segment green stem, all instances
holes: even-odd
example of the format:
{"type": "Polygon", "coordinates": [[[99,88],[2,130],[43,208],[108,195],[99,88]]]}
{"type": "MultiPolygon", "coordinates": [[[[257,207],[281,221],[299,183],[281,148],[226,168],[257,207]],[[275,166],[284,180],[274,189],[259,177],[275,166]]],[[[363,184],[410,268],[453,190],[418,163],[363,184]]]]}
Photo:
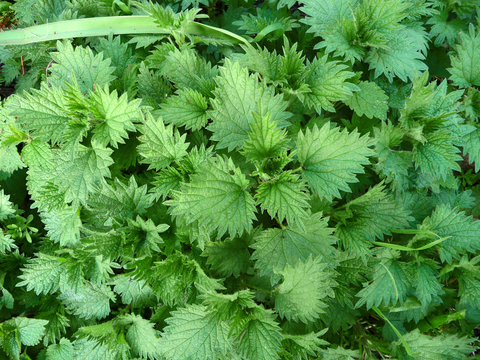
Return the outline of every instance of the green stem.
{"type": "MultiPolygon", "coordinates": [[[[54,22],[30,27],[22,29],[0,32],[0,45],[4,45],[25,44],[70,38],[105,36],[111,34],[115,35],[126,34],[171,34],[170,29],[159,26],[151,16],[114,16],[112,17],[101,17],[54,22]]],[[[251,46],[247,40],[240,36],[231,32],[218,28],[192,21],[186,28],[186,34],[196,36],[201,36],[223,40],[227,40],[235,44],[241,43],[248,46],[251,46]]]]}
{"type": "Polygon", "coordinates": [[[285,229],[285,227],[282,223],[278,218],[279,217],[275,217],[275,219],[281,228],[281,229],[285,229]]]}
{"type": "Polygon", "coordinates": [[[303,166],[299,166],[299,167],[291,171],[291,173],[295,173],[299,172],[303,170],[303,166]]]}

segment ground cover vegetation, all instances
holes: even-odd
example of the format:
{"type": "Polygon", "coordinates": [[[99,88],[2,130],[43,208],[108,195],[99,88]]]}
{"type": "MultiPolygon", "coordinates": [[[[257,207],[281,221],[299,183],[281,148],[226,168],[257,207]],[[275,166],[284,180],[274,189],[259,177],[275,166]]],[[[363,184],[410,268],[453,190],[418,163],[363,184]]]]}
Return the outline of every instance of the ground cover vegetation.
{"type": "Polygon", "coordinates": [[[24,0],[0,3],[1,87],[14,86],[14,93],[0,103],[0,358],[62,360],[205,359],[467,359],[479,345],[473,331],[480,323],[480,183],[480,20],[477,0],[263,0],[190,0],[157,2],[116,0],[24,0]]]}

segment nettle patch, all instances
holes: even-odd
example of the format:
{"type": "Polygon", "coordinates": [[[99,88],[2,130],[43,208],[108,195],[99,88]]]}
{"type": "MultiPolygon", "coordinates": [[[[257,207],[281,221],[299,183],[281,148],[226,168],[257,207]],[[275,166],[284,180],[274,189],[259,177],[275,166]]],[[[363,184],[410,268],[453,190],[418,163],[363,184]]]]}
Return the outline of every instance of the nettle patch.
{"type": "Polygon", "coordinates": [[[480,188],[478,171],[480,167],[480,27],[475,1],[419,0],[324,0],[247,2],[210,0],[173,2],[22,0],[6,7],[12,28],[0,33],[1,85],[14,84],[16,93],[1,103],[0,112],[0,357],[14,359],[79,360],[162,359],[464,359],[477,348],[474,330],[480,323],[480,188]]]}

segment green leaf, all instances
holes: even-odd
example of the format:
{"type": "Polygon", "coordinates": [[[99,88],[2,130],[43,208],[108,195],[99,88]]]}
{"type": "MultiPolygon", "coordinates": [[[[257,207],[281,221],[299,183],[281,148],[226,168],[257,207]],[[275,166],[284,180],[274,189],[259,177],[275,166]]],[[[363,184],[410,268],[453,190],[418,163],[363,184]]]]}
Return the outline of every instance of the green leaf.
{"type": "Polygon", "coordinates": [[[300,321],[306,323],[315,321],[328,305],[323,300],[326,296],[335,297],[332,287],[337,284],[330,278],[330,274],[324,270],[328,265],[320,262],[318,258],[314,259],[310,257],[305,262],[299,261],[293,266],[287,264],[283,271],[280,272],[283,278],[283,282],[278,286],[278,290],[275,294],[275,308],[282,318],[286,318],[290,321],[300,321]]]}
{"type": "Polygon", "coordinates": [[[1,189],[0,192],[0,221],[3,221],[9,218],[14,217],[15,211],[12,202],[9,201],[10,196],[5,194],[3,189],[1,189]]]}
{"type": "Polygon", "coordinates": [[[454,84],[460,87],[468,87],[473,85],[480,86],[480,64],[478,60],[480,57],[480,32],[475,33],[475,25],[469,24],[469,33],[461,33],[459,36],[459,45],[456,46],[456,55],[450,57],[452,65],[453,66],[447,70],[451,73],[450,79],[454,82],[454,84]]]}
{"type": "Polygon", "coordinates": [[[280,156],[286,149],[286,130],[277,129],[277,122],[272,120],[271,112],[262,117],[255,113],[253,113],[253,121],[250,125],[250,131],[248,134],[248,139],[245,140],[243,147],[244,153],[248,160],[252,162],[259,161],[280,156]]]}
{"type": "Polygon", "coordinates": [[[166,101],[161,106],[160,110],[158,111],[165,123],[169,124],[173,123],[177,127],[183,126],[187,129],[198,130],[204,127],[208,121],[207,113],[206,113],[208,106],[206,98],[202,94],[195,90],[189,88],[177,90],[177,95],[168,97],[166,101]]]}
{"type": "Polygon", "coordinates": [[[322,109],[331,112],[336,112],[332,102],[346,99],[359,89],[355,84],[345,81],[355,76],[354,72],[344,70],[349,67],[336,61],[329,61],[326,55],[320,59],[316,58],[311,62],[307,62],[307,65],[303,81],[308,85],[311,91],[306,93],[304,102],[308,107],[313,108],[320,114],[322,109]]]}
{"type": "Polygon", "coordinates": [[[306,211],[310,206],[309,202],[310,198],[307,192],[306,184],[301,180],[299,176],[288,171],[282,173],[274,178],[261,183],[257,189],[256,198],[257,205],[261,206],[262,211],[267,211],[273,220],[276,215],[281,222],[286,218],[289,225],[291,225],[296,222],[302,223],[302,219],[309,217],[306,211]]]}
{"type": "Polygon", "coordinates": [[[375,272],[373,276],[373,281],[360,291],[356,296],[362,298],[356,303],[355,307],[358,308],[366,304],[367,310],[375,306],[379,307],[382,303],[386,306],[395,305],[399,302],[402,304],[406,297],[410,287],[410,283],[404,268],[405,268],[404,264],[393,259],[386,259],[379,264],[375,266],[375,272]]]}
{"type": "MultiPolygon", "coordinates": [[[[467,337],[463,337],[456,335],[441,334],[434,337],[422,334],[416,328],[415,330],[405,335],[404,338],[411,349],[411,351],[419,357],[426,360],[458,360],[465,359],[467,353],[473,351],[473,346],[469,344],[473,341],[467,337]]],[[[401,360],[406,359],[412,358],[406,354],[405,349],[401,347],[400,342],[396,342],[392,344],[392,346],[395,355],[401,360]]]]}
{"type": "Polygon", "coordinates": [[[23,280],[16,285],[18,287],[27,285],[26,291],[34,290],[37,295],[42,294],[51,294],[59,290],[62,284],[63,277],[68,270],[68,261],[62,258],[41,253],[37,253],[37,257],[30,259],[28,263],[24,265],[22,270],[23,274],[18,277],[23,280]]]}
{"type": "Polygon", "coordinates": [[[45,330],[45,326],[49,321],[38,319],[34,319],[22,317],[16,317],[6,321],[3,325],[3,329],[8,332],[11,331],[15,331],[15,333],[21,343],[26,346],[34,346],[38,344],[41,340],[44,334],[45,330]]]}
{"type": "Polygon", "coordinates": [[[388,97],[385,93],[379,86],[372,82],[362,81],[357,85],[360,89],[360,92],[356,92],[351,96],[344,100],[344,103],[350,107],[359,117],[364,115],[371,119],[373,116],[382,120],[386,120],[388,109],[388,105],[387,103],[388,97]]]}
{"type": "Polygon", "coordinates": [[[435,296],[440,296],[444,294],[441,283],[439,281],[437,272],[431,266],[426,263],[422,263],[416,268],[415,283],[414,285],[416,290],[415,294],[422,304],[423,308],[426,308],[431,302],[435,296]]]}
{"type": "Polygon", "coordinates": [[[275,360],[280,358],[278,354],[281,348],[281,341],[283,337],[279,324],[275,320],[275,316],[271,310],[266,310],[262,307],[258,307],[249,317],[249,319],[241,329],[241,333],[237,336],[239,337],[238,342],[242,356],[248,359],[256,359],[275,360]]]}
{"type": "Polygon", "coordinates": [[[154,294],[150,286],[146,282],[145,280],[139,280],[135,279],[123,274],[119,274],[121,275],[116,275],[112,282],[115,286],[113,290],[118,294],[121,295],[122,303],[125,304],[131,304],[133,308],[140,308],[155,304],[154,303],[154,294]]]}
{"type": "Polygon", "coordinates": [[[228,238],[223,241],[218,241],[208,242],[202,255],[203,256],[207,257],[207,264],[211,265],[213,270],[221,276],[227,277],[232,275],[236,277],[240,275],[240,273],[246,273],[251,264],[250,259],[250,253],[248,249],[249,242],[245,235],[242,237],[235,237],[234,239],[228,238]]]}
{"type": "MultiPolygon", "coordinates": [[[[315,213],[309,218],[305,220],[305,227],[301,228],[296,224],[292,226],[288,226],[283,229],[274,228],[268,229],[263,231],[255,237],[255,243],[251,246],[255,251],[252,256],[252,260],[257,260],[255,265],[260,271],[260,275],[272,276],[275,269],[282,271],[288,265],[293,266],[299,261],[305,262],[309,256],[319,257],[322,261],[332,263],[338,251],[331,245],[335,244],[336,238],[332,235],[333,229],[328,227],[328,218],[322,218],[322,213],[315,213]]],[[[272,285],[277,282],[278,277],[272,277],[272,285]]]]}
{"type": "Polygon", "coordinates": [[[160,342],[159,349],[164,357],[171,359],[191,360],[216,359],[219,353],[225,354],[231,348],[232,344],[228,335],[229,329],[225,322],[219,320],[214,311],[209,311],[204,306],[198,305],[188,305],[187,307],[179,309],[171,313],[172,317],[168,318],[166,321],[168,325],[164,328],[160,342]]]}
{"type": "Polygon", "coordinates": [[[55,243],[59,243],[61,247],[73,247],[80,241],[80,228],[82,224],[79,214],[73,208],[68,207],[58,211],[54,210],[49,212],[42,213],[42,219],[49,236],[55,243]]]}
{"type": "Polygon", "coordinates": [[[468,159],[469,163],[475,163],[475,172],[479,173],[480,169],[480,129],[477,128],[473,131],[469,133],[462,138],[462,143],[464,151],[464,155],[468,153],[468,159]]]}
{"type": "Polygon", "coordinates": [[[179,191],[172,191],[173,199],[165,202],[165,204],[171,206],[171,214],[175,216],[184,216],[183,220],[187,225],[198,220],[200,225],[212,230],[217,229],[220,237],[228,231],[231,238],[237,234],[241,235],[245,231],[249,231],[252,226],[252,221],[255,217],[255,211],[254,200],[247,190],[249,183],[244,174],[242,174],[239,168],[235,167],[231,159],[216,158],[216,161],[210,159],[200,165],[198,174],[192,175],[190,183],[183,183],[179,191]]]}
{"type": "Polygon", "coordinates": [[[63,337],[58,344],[52,344],[47,348],[45,360],[73,360],[74,356],[74,351],[73,346],[69,340],[63,337]]]}
{"type": "Polygon", "coordinates": [[[7,290],[2,286],[0,286],[1,291],[2,295],[0,298],[0,310],[4,307],[7,309],[13,309],[14,305],[14,299],[13,297],[8,290],[7,290]]]}
{"type": "Polygon", "coordinates": [[[461,151],[452,144],[453,137],[446,131],[438,131],[425,136],[426,140],[424,144],[419,143],[415,145],[413,152],[416,167],[421,169],[423,173],[426,173],[445,180],[447,176],[452,170],[456,171],[460,171],[460,167],[457,162],[463,158],[457,154],[461,151]]]}
{"type": "Polygon", "coordinates": [[[109,166],[113,164],[113,160],[111,158],[112,150],[104,147],[93,141],[91,149],[79,144],[72,157],[71,151],[63,151],[57,154],[55,161],[56,168],[54,181],[57,186],[60,193],[65,192],[65,202],[69,203],[72,202],[75,208],[79,203],[85,204],[93,190],[95,184],[99,182],[106,177],[110,176],[109,166]]]}
{"type": "Polygon", "coordinates": [[[139,108],[141,100],[137,99],[129,102],[125,92],[119,99],[116,89],[110,94],[108,84],[103,88],[98,86],[95,91],[91,92],[88,101],[89,109],[95,121],[99,123],[93,130],[94,135],[93,140],[104,146],[111,144],[114,148],[118,148],[118,144],[124,144],[128,136],[127,131],[134,132],[135,130],[133,123],[140,121],[143,117],[139,108]]]}
{"type": "Polygon", "coordinates": [[[218,88],[214,91],[215,97],[212,101],[212,108],[210,115],[212,122],[207,129],[213,132],[212,140],[218,141],[217,148],[226,148],[230,151],[241,148],[250,131],[250,125],[254,120],[253,113],[264,116],[271,111],[271,121],[276,122],[278,128],[285,128],[290,124],[286,120],[292,115],[285,111],[287,104],[281,95],[275,95],[274,89],[259,82],[256,75],[249,75],[247,68],[241,68],[237,62],[233,63],[226,58],[225,67],[220,68],[220,75],[215,80],[218,88]]]}
{"type": "Polygon", "coordinates": [[[110,66],[111,60],[104,58],[102,53],[94,55],[90,47],[78,46],[74,49],[70,41],[63,42],[57,41],[56,45],[58,52],[51,53],[54,62],[50,68],[51,74],[48,79],[53,86],[63,87],[65,82],[71,83],[73,76],[78,83],[80,91],[85,95],[89,90],[93,90],[94,86],[102,87],[106,85],[115,78],[112,74],[115,69],[110,66]]]}
{"type": "Polygon", "coordinates": [[[150,358],[155,358],[160,357],[159,339],[156,335],[156,331],[154,328],[154,324],[138,315],[129,314],[121,317],[117,320],[124,325],[129,325],[128,329],[126,333],[126,339],[133,353],[145,359],[150,358]]]}
{"type": "Polygon", "coordinates": [[[307,360],[310,359],[310,356],[319,356],[317,355],[323,351],[319,346],[325,346],[330,344],[326,341],[319,338],[324,335],[327,329],[325,329],[316,333],[312,332],[305,335],[296,335],[284,334],[284,340],[283,342],[289,350],[292,358],[297,360],[303,359],[307,360]]]}
{"type": "Polygon", "coordinates": [[[181,135],[176,128],[174,132],[173,125],[165,126],[161,118],[155,120],[152,114],[148,113],[144,122],[140,127],[140,131],[144,134],[140,137],[141,144],[136,148],[143,158],[140,162],[149,164],[149,170],[152,169],[158,170],[166,167],[174,161],[179,161],[187,154],[187,150],[189,143],[185,143],[186,134],[181,135]]]}
{"type": "Polygon", "coordinates": [[[460,259],[460,255],[464,255],[468,253],[475,253],[480,247],[480,222],[476,221],[470,216],[466,217],[464,212],[459,212],[457,208],[453,208],[445,204],[437,206],[431,216],[425,219],[423,225],[430,230],[435,231],[440,237],[449,237],[447,240],[443,241],[439,250],[441,261],[451,264],[453,259],[460,259]]]}
{"type": "Polygon", "coordinates": [[[87,213],[97,221],[104,225],[112,224],[113,218],[118,218],[124,221],[135,218],[136,216],[145,214],[148,208],[152,206],[153,200],[151,195],[147,193],[147,186],[145,185],[139,187],[134,176],[130,176],[127,185],[116,178],[113,184],[109,184],[105,181],[102,181],[93,193],[88,202],[88,208],[87,213]]]}
{"type": "Polygon", "coordinates": [[[365,60],[369,65],[369,69],[375,69],[374,75],[375,79],[383,73],[391,83],[395,76],[406,82],[414,77],[416,71],[424,71],[429,68],[421,61],[425,58],[421,52],[421,48],[408,30],[404,28],[395,32],[389,33],[386,37],[388,40],[385,47],[379,48],[374,48],[370,50],[365,60]]]}
{"type": "Polygon", "coordinates": [[[67,290],[62,293],[58,298],[66,307],[70,311],[75,315],[85,320],[94,319],[102,319],[106,317],[110,314],[110,301],[115,302],[115,295],[107,285],[100,285],[87,282],[79,291],[67,290]]]}
{"type": "Polygon", "coordinates": [[[7,107],[11,112],[11,114],[18,117],[17,121],[25,124],[25,130],[30,130],[33,137],[37,137],[44,141],[52,141],[52,143],[59,143],[64,141],[64,136],[67,130],[70,119],[65,96],[63,90],[57,87],[40,86],[40,90],[35,89],[31,89],[30,93],[24,92],[22,97],[17,95],[13,97],[13,101],[7,103],[7,107]]]}
{"type": "Polygon", "coordinates": [[[341,197],[339,190],[347,192],[351,191],[347,183],[354,183],[358,181],[355,175],[364,172],[362,165],[370,164],[366,156],[371,156],[375,153],[368,147],[373,143],[367,136],[360,137],[356,130],[349,134],[345,128],[342,132],[339,128],[332,128],[330,123],[327,123],[319,130],[315,124],[313,130],[307,129],[305,134],[300,130],[297,140],[298,154],[298,158],[303,168],[302,173],[303,177],[307,180],[313,191],[320,196],[330,200],[334,197],[341,197]]]}

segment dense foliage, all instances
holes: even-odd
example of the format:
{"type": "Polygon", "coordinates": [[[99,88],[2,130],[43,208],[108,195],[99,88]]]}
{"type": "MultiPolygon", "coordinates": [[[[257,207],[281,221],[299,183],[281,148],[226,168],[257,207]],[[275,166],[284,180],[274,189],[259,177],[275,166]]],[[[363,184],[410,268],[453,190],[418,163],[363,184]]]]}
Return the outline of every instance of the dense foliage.
{"type": "Polygon", "coordinates": [[[174,0],[163,2],[111,0],[18,0],[11,6],[1,2],[10,26],[19,28],[81,18],[140,15],[152,17],[165,34],[131,34],[44,41],[39,33],[34,34],[35,44],[0,46],[1,84],[15,84],[15,93],[1,103],[0,116],[0,358],[62,360],[187,359],[465,359],[476,347],[473,330],[480,324],[480,175],[480,12],[477,0],[267,0],[263,2],[228,0],[174,0]],[[245,44],[214,36],[214,27],[245,37],[245,44]],[[210,26],[213,33],[202,36],[189,33],[194,20],[210,26]]]}

